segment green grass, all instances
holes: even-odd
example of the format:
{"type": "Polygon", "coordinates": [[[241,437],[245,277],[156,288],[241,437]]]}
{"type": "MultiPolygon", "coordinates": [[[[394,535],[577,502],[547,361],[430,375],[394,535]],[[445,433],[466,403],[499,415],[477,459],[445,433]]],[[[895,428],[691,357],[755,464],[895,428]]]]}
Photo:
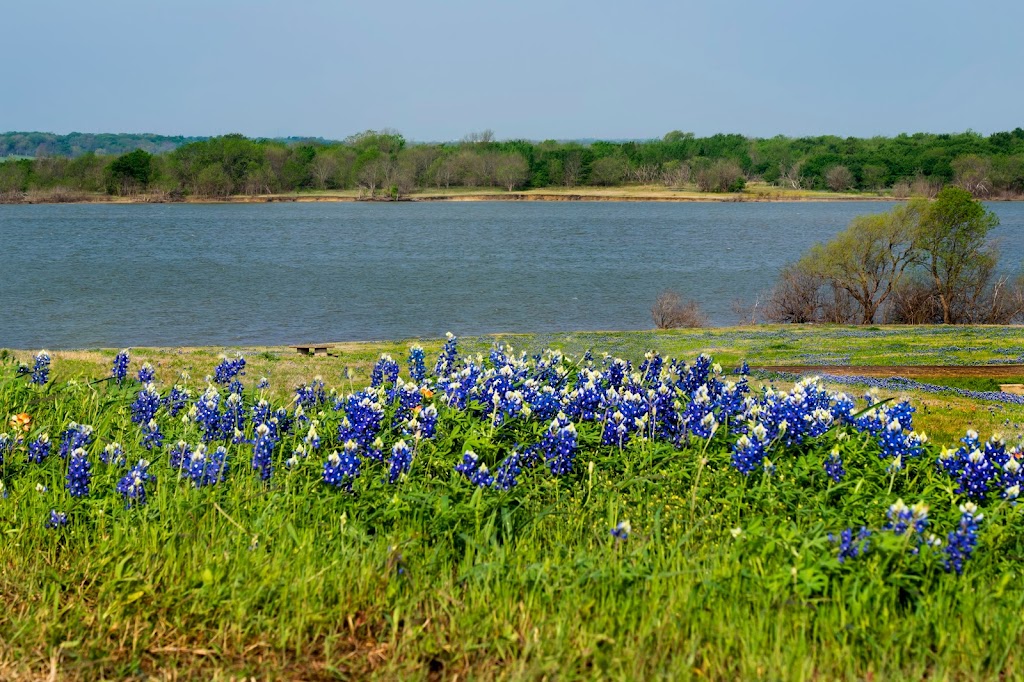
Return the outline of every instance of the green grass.
{"type": "MultiPolygon", "coordinates": [[[[233,473],[224,483],[198,490],[177,479],[164,454],[150,456],[138,446],[138,428],[128,420],[135,389],[85,381],[107,375],[114,351],[54,352],[54,379],[47,388],[30,387],[9,362],[0,368],[0,405],[5,416],[26,411],[34,417],[28,439],[47,429],[53,437],[72,419],[95,426],[93,496],[73,501],[64,489],[64,463],[54,455],[42,466],[27,465],[21,447],[0,468],[8,497],[0,501],[0,679],[26,678],[113,679],[147,675],[172,679],[284,678],[477,679],[1013,679],[1024,675],[1020,646],[1024,632],[1022,508],[994,499],[985,505],[977,552],[960,578],[941,570],[941,552],[906,553],[907,538],[877,533],[874,549],[863,560],[838,563],[827,533],[886,523],[885,511],[897,498],[930,505],[931,530],[943,537],[956,526],[962,498],[932,464],[942,441],[950,443],[972,424],[986,436],[1007,419],[1024,422],[1021,408],[936,396],[911,396],[920,407],[915,419],[934,436],[928,454],[893,475],[867,439],[857,436],[841,443],[849,476],[837,486],[824,476],[821,463],[836,441],[833,432],[794,452],[771,453],[776,473],[743,476],[730,467],[725,435],[681,449],[649,442],[623,448],[601,446],[596,424],[578,424],[582,447],[575,473],[561,480],[534,468],[509,492],[476,489],[452,470],[468,446],[492,466],[514,443],[539,438],[543,425],[495,427],[473,415],[443,412],[437,441],[421,443],[409,476],[395,487],[382,481],[384,468],[368,463],[350,495],[320,482],[324,451],[288,472],[278,457],[275,479],[265,484],[249,471],[250,448],[231,447],[233,473]],[[124,471],[98,462],[96,454],[112,438],[125,443],[131,461],[147,455],[157,478],[146,505],[127,510],[113,488],[124,471]],[[56,532],[41,525],[52,507],[67,510],[72,523],[56,532]],[[632,536],[618,543],[608,530],[624,519],[632,522],[632,536]]],[[[637,357],[649,346],[687,359],[710,347],[730,363],[803,364],[807,354],[848,353],[861,364],[960,355],[983,361],[1006,359],[1013,342],[996,329],[914,330],[883,328],[863,338],[848,328],[773,328],[652,333],[596,333],[503,337],[525,350],[548,345],[637,357]]],[[[281,348],[247,348],[247,387],[264,374],[272,382],[266,396],[283,405],[295,384],[318,374],[343,393],[362,386],[379,352],[404,358],[407,342],[349,345],[339,357],[302,358],[281,348]]],[[[217,349],[133,350],[133,371],[145,359],[155,364],[164,387],[186,369],[194,391],[217,362],[217,349]]],[[[196,427],[161,415],[169,444],[181,437],[196,443],[196,427]]],[[[341,416],[329,409],[313,413],[326,440],[332,438],[341,416]]],[[[492,338],[464,340],[463,352],[486,352],[492,338]]],[[[301,442],[303,433],[284,438],[282,454],[301,442]]],[[[428,366],[441,343],[426,341],[428,366]]]]}

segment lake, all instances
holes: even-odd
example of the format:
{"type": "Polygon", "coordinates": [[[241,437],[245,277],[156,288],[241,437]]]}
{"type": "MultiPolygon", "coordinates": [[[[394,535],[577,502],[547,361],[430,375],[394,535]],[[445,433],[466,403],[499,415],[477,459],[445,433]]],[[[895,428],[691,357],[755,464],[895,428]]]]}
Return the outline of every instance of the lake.
{"type": "MultiPolygon", "coordinates": [[[[0,346],[14,349],[149,346],[283,344],[303,342],[437,337],[450,330],[460,335],[508,332],[651,329],[650,307],[660,292],[670,288],[698,301],[714,325],[734,324],[733,299],[752,300],[772,285],[780,268],[815,242],[828,239],[857,215],[888,210],[892,204],[855,202],[805,203],[468,202],[464,203],[338,203],[187,205],[64,205],[0,206],[0,235],[4,256],[0,274],[0,299],[4,312],[0,346]]],[[[1024,203],[993,203],[1002,225],[993,233],[1001,239],[1003,268],[1018,268],[1024,259],[1024,203]]]]}

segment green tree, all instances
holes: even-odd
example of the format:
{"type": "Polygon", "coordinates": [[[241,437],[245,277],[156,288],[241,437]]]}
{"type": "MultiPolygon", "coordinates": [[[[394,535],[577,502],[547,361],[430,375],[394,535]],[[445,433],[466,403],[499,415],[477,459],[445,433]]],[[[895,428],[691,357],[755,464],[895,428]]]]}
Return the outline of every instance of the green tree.
{"type": "Polygon", "coordinates": [[[140,148],[120,156],[111,163],[107,171],[107,191],[111,194],[126,194],[147,188],[153,176],[153,156],[140,148]]]}
{"type": "Polygon", "coordinates": [[[797,264],[798,268],[829,283],[833,288],[847,293],[860,308],[860,323],[869,324],[874,323],[877,312],[898,286],[905,272],[917,259],[914,238],[922,212],[926,210],[926,204],[919,199],[904,205],[898,206],[888,213],[860,216],[853,219],[848,227],[827,243],[815,245],[797,264]]]}
{"type": "Polygon", "coordinates": [[[944,324],[957,323],[962,315],[957,312],[958,305],[968,292],[984,285],[992,273],[998,252],[986,242],[988,233],[999,224],[998,216],[989,211],[966,190],[956,187],[947,187],[939,192],[935,200],[924,212],[918,226],[915,242],[922,255],[926,271],[935,288],[942,310],[944,324]]]}

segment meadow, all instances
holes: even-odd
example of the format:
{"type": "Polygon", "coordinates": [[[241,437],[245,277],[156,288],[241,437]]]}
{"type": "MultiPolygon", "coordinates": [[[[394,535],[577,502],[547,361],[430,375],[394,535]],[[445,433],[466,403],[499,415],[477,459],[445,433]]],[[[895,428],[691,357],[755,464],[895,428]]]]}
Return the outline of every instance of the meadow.
{"type": "Polygon", "coordinates": [[[1020,465],[1024,404],[982,382],[942,387],[922,377],[898,384],[832,383],[748,368],[790,365],[912,365],[1012,366],[1021,363],[1021,328],[790,327],[553,334],[333,345],[332,356],[303,357],[286,348],[0,351],[0,483],[0,595],[0,677],[7,679],[340,679],[356,677],[387,679],[1011,679],[1024,675],[1020,465]]]}

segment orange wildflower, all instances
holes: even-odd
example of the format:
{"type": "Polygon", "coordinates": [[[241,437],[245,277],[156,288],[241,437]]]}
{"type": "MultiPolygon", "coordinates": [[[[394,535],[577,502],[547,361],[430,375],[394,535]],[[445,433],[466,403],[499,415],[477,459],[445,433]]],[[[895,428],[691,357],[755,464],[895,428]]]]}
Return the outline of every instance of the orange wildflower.
{"type": "Polygon", "coordinates": [[[13,428],[22,430],[26,432],[29,431],[32,420],[31,416],[27,413],[20,413],[11,417],[10,424],[13,428]]]}

